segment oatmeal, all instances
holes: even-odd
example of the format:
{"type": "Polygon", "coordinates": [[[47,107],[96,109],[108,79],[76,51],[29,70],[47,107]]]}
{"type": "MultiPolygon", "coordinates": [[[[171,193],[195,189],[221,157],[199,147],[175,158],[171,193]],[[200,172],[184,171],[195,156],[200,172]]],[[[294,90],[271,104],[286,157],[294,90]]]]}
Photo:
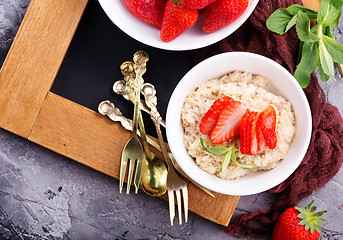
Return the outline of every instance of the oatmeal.
{"type": "Polygon", "coordinates": [[[200,86],[193,92],[189,94],[184,103],[181,115],[182,125],[184,129],[184,144],[189,154],[196,162],[199,167],[208,173],[213,174],[223,179],[234,179],[261,170],[268,170],[273,168],[286,156],[291,142],[295,134],[295,117],[290,103],[282,97],[276,95],[266,88],[267,80],[265,77],[244,72],[235,71],[218,79],[211,79],[200,86]],[[250,155],[242,154],[240,150],[240,137],[238,136],[231,139],[220,144],[213,144],[209,136],[202,134],[199,130],[199,125],[203,116],[211,107],[215,100],[224,96],[228,96],[233,99],[241,102],[248,110],[260,112],[270,106],[274,107],[276,114],[276,126],[275,131],[277,138],[277,144],[272,150],[268,147],[254,155],[250,155]],[[203,138],[206,145],[211,146],[217,146],[219,145],[228,147],[234,146],[237,163],[244,165],[252,165],[253,167],[248,170],[238,166],[231,161],[226,169],[219,170],[223,161],[224,155],[216,156],[212,155],[205,151],[200,142],[200,138],[203,138]]]}

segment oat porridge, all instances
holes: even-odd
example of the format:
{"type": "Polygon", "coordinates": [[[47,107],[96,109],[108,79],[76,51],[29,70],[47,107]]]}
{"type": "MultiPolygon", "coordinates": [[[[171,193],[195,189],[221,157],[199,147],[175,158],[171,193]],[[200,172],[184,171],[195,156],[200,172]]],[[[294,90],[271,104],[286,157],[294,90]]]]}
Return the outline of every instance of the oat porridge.
{"type": "MultiPolygon", "coordinates": [[[[262,76],[236,71],[217,79],[213,79],[209,80],[200,86],[186,98],[183,106],[181,115],[182,125],[184,129],[184,144],[188,153],[196,162],[199,167],[208,173],[213,174],[223,179],[235,179],[248,174],[261,170],[268,170],[273,168],[286,156],[291,142],[295,134],[295,118],[291,105],[286,99],[271,92],[267,87],[267,79],[262,76]],[[233,118],[236,125],[235,130],[230,131],[231,139],[224,141],[216,141],[223,135],[214,133],[218,126],[219,119],[224,119],[223,108],[218,109],[213,107],[219,99],[224,99],[226,98],[230,99],[239,114],[233,118]],[[222,160],[227,157],[224,153],[217,156],[205,151],[204,146],[214,148],[219,146],[233,149],[234,158],[226,164],[222,160]],[[211,126],[211,134],[203,134],[204,130],[199,128],[203,127],[202,123],[204,118],[208,117],[210,110],[213,112],[220,111],[220,116],[216,118],[215,127],[211,126]],[[272,112],[275,114],[274,138],[269,139],[268,119],[263,122],[262,114],[272,112]],[[252,124],[244,125],[244,123],[253,122],[252,119],[256,119],[254,123],[257,127],[253,129],[252,124]],[[252,134],[254,141],[250,139],[252,134]],[[203,146],[200,139],[203,139],[203,146]],[[246,139],[249,139],[248,144],[246,139]]],[[[208,118],[208,124],[212,118],[208,118]]]]}

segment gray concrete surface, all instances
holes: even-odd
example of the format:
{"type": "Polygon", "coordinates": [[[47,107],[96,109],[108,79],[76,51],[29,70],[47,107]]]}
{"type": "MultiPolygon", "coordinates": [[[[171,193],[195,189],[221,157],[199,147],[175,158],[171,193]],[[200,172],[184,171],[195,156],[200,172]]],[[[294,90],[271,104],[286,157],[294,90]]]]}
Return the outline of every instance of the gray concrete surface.
{"type": "MultiPolygon", "coordinates": [[[[180,226],[170,227],[169,222],[168,204],[162,200],[149,197],[143,193],[126,195],[118,192],[118,181],[69,159],[41,147],[4,130],[0,129],[0,239],[198,239],[236,239],[224,233],[224,228],[190,213],[189,222],[180,226]]],[[[343,239],[343,171],[341,170],[324,188],[314,193],[308,198],[303,200],[300,205],[304,206],[314,199],[318,209],[324,209],[328,211],[324,216],[328,221],[324,224],[321,239],[343,239]]],[[[30,0],[0,0],[0,60],[1,65],[29,4],[30,0]]],[[[265,208],[273,201],[273,197],[266,193],[241,197],[236,210],[234,216],[244,212],[265,208]]],[[[328,100],[339,108],[340,112],[343,113],[342,95],[343,91],[343,80],[339,77],[337,71],[337,82],[330,81],[322,85],[327,95],[328,100]]],[[[336,37],[342,44],[343,40],[343,20],[335,31],[336,37]]]]}

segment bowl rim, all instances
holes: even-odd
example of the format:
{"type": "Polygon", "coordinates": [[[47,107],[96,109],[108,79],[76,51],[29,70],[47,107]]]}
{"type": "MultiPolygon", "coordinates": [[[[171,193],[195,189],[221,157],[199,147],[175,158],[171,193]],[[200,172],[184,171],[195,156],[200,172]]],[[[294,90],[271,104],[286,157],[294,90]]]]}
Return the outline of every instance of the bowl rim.
{"type": "MultiPolygon", "coordinates": [[[[272,60],[259,54],[244,52],[229,52],[216,55],[202,61],[187,72],[174,89],[168,104],[166,116],[166,133],[169,146],[174,157],[181,169],[193,180],[205,187],[213,191],[224,194],[241,196],[259,193],[270,189],[276,186],[285,180],[297,169],[306,153],[310,142],[312,129],[312,120],[311,111],[305,93],[291,73],[287,71],[284,67],[272,60]],[[299,124],[303,127],[304,140],[301,148],[297,148],[291,144],[296,151],[296,159],[291,161],[289,166],[287,165],[288,171],[279,173],[275,170],[289,154],[289,151],[285,158],[279,162],[276,168],[264,172],[259,171],[250,175],[244,176],[234,180],[224,180],[217,177],[206,172],[196,165],[197,169],[190,170],[186,160],[180,161],[186,157],[193,160],[194,165],[195,161],[189,156],[183,144],[183,130],[180,117],[182,106],[186,96],[194,90],[199,85],[207,80],[202,79],[197,81],[197,84],[191,81],[193,75],[212,64],[235,58],[243,57],[248,60],[253,59],[268,65],[273,69],[284,75],[289,80],[289,84],[296,95],[301,101],[299,106],[294,107],[292,103],[292,109],[301,109],[303,117],[300,122],[295,114],[296,123],[297,127],[295,136],[300,134],[297,128],[299,124]],[[255,186],[248,189],[238,188],[233,184],[244,182],[245,184],[256,175],[258,179],[260,174],[264,174],[268,177],[273,176],[277,178],[272,181],[267,181],[261,185],[255,186]],[[185,89],[189,89],[191,85],[194,89],[185,93],[185,89]],[[182,130],[182,134],[178,137],[179,130],[182,130]],[[272,171],[272,175],[267,173],[272,171]],[[183,146],[183,149],[179,147],[183,146]]],[[[228,70],[228,73],[235,70],[228,70]]],[[[219,75],[212,78],[223,76],[219,75]]]]}
{"type": "Polygon", "coordinates": [[[141,21],[128,11],[126,12],[130,15],[122,14],[118,14],[119,9],[124,9],[125,5],[122,0],[98,0],[102,8],[111,21],[125,33],[134,39],[144,44],[157,48],[166,50],[179,51],[198,49],[215,43],[223,39],[231,34],[239,28],[248,18],[252,13],[259,1],[260,0],[249,0],[249,4],[246,10],[238,19],[224,27],[212,33],[206,33],[199,30],[201,27],[201,15],[195,25],[185,33],[172,41],[167,43],[160,40],[159,35],[160,30],[149,25],[141,21]],[[137,28],[127,27],[132,24],[132,23],[139,28],[137,32],[137,28]],[[191,34],[195,34],[196,37],[186,35],[187,33],[191,34]],[[150,34],[155,37],[145,37],[150,34]]]}

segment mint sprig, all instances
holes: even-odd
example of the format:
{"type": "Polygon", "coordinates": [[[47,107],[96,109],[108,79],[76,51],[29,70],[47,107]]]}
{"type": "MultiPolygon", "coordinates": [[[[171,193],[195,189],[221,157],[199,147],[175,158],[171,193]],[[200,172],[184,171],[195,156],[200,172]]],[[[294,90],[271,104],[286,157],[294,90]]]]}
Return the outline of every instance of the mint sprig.
{"type": "Polygon", "coordinates": [[[233,147],[230,147],[225,155],[225,156],[219,169],[219,171],[223,171],[221,170],[225,169],[223,170],[227,169],[228,166],[230,162],[231,158],[232,158],[236,155],[235,154],[233,147]]]}
{"type": "Polygon", "coordinates": [[[218,146],[212,147],[206,145],[202,137],[200,140],[201,145],[205,151],[215,156],[219,156],[225,154],[224,158],[220,167],[217,171],[221,171],[226,170],[231,160],[232,159],[235,164],[240,167],[246,170],[250,169],[251,168],[255,166],[253,165],[244,165],[240,164],[237,162],[233,144],[231,147],[218,146]]]}
{"type": "Polygon", "coordinates": [[[331,77],[334,81],[334,63],[343,64],[343,46],[335,40],[332,28],[338,25],[342,10],[343,0],[322,0],[318,12],[296,4],[292,5],[285,9],[278,9],[267,19],[266,24],[268,29],[279,34],[284,34],[295,25],[297,34],[300,40],[299,59],[294,75],[301,87],[305,88],[310,83],[310,75],[314,70],[318,68],[319,74],[322,81],[326,81],[331,77]],[[310,20],[316,20],[316,24],[311,27],[310,20]]]}
{"type": "Polygon", "coordinates": [[[204,138],[200,138],[200,142],[202,147],[203,147],[205,151],[215,156],[219,156],[227,152],[228,152],[229,148],[222,146],[210,147],[206,145],[203,139],[204,138]]]}

